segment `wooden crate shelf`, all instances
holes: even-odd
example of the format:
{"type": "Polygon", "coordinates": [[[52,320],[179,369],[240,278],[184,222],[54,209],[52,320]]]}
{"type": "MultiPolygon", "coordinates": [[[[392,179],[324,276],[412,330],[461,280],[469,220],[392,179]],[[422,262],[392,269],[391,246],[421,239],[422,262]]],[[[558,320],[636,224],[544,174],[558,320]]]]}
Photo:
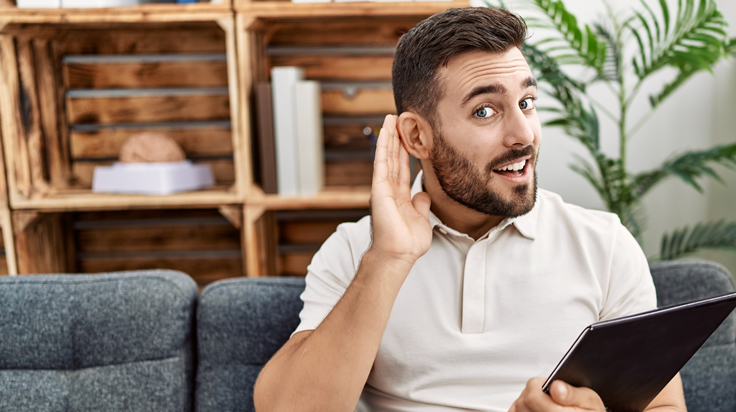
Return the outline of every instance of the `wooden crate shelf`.
{"type": "Polygon", "coordinates": [[[64,272],[95,273],[126,270],[153,269],[169,269],[180,270],[192,276],[201,287],[211,282],[225,278],[243,276],[245,272],[243,238],[241,234],[240,218],[231,213],[241,209],[236,207],[219,209],[110,211],[65,213],[29,211],[13,211],[12,216],[15,227],[19,268],[22,273],[60,273],[64,272]]]}
{"type": "Polygon", "coordinates": [[[0,33],[1,68],[0,77],[0,108],[8,174],[9,207],[17,209],[76,210],[183,207],[199,207],[243,202],[250,184],[249,147],[241,136],[239,98],[233,15],[225,12],[222,19],[208,20],[217,16],[200,15],[184,23],[174,22],[120,23],[8,24],[0,33]],[[125,138],[140,132],[162,132],[177,140],[192,161],[211,164],[218,186],[205,190],[168,196],[126,196],[92,193],[90,189],[94,166],[112,164],[125,138]]]}
{"type": "Polygon", "coordinates": [[[341,221],[355,221],[368,212],[374,148],[362,129],[379,129],[384,115],[395,111],[390,84],[393,49],[400,36],[421,20],[448,7],[468,7],[469,1],[427,2],[355,2],[299,5],[286,1],[225,0],[191,4],[154,4],[104,9],[18,9],[12,0],[0,0],[0,133],[4,154],[0,166],[0,227],[4,242],[5,266],[0,253],[0,272],[17,273],[92,272],[162,267],[184,270],[202,285],[231,276],[304,275],[311,256],[341,221]],[[303,66],[307,78],[321,81],[325,144],[325,188],[315,196],[283,197],[260,190],[253,91],[255,83],[269,80],[273,66],[303,66]],[[134,133],[164,131],[177,141],[192,161],[211,164],[217,180],[215,188],[166,196],[142,196],[93,193],[90,188],[93,167],[114,163],[122,143],[134,133]]]}

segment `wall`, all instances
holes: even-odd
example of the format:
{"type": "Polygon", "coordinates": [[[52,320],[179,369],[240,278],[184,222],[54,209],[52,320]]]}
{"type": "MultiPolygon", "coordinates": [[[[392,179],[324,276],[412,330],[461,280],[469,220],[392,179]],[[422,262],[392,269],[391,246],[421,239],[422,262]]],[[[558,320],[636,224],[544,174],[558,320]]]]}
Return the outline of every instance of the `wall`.
{"type": "MultiPolygon", "coordinates": [[[[736,140],[736,58],[718,64],[714,76],[708,73],[697,74],[664,102],[645,125],[629,141],[628,160],[629,170],[638,172],[653,168],[674,153],[695,149],[701,149],[736,140]]],[[[644,235],[644,250],[648,257],[658,254],[661,235],[677,227],[709,219],[725,218],[736,222],[736,173],[723,169],[726,186],[710,180],[702,179],[705,194],[701,195],[691,187],[676,179],[666,181],[651,191],[644,201],[647,229],[644,235]]],[[[568,165],[575,162],[574,153],[588,157],[585,149],[573,139],[566,136],[558,128],[545,128],[539,166],[539,186],[558,193],[568,202],[595,209],[603,209],[603,205],[594,189],[580,176],[569,169],[568,165]]],[[[664,70],[644,84],[629,113],[629,126],[633,126],[641,116],[649,110],[648,95],[657,91],[673,76],[673,71],[664,70]]],[[[580,24],[601,21],[607,12],[603,1],[565,0],[565,4],[576,16],[580,24]]],[[[609,155],[618,155],[618,131],[615,123],[601,114],[602,150],[609,155]]],[[[591,96],[615,113],[618,107],[616,96],[606,87],[594,87],[588,91],[591,96]]],[[[697,256],[714,259],[726,265],[736,275],[736,252],[705,252],[697,256]]],[[[716,0],[719,8],[731,26],[732,37],[736,31],[736,2],[729,0],[716,0]]],[[[642,7],[638,0],[616,0],[614,8],[625,15],[627,10],[642,7]]],[[[528,7],[519,2],[507,1],[509,6],[523,16],[528,7]]],[[[532,43],[545,37],[545,33],[538,31],[531,36],[532,43]]],[[[540,94],[538,105],[543,106],[548,98],[540,94]]],[[[636,49],[633,38],[628,48],[631,53],[636,49]]],[[[648,0],[653,9],[658,10],[657,1],[648,0]]]]}

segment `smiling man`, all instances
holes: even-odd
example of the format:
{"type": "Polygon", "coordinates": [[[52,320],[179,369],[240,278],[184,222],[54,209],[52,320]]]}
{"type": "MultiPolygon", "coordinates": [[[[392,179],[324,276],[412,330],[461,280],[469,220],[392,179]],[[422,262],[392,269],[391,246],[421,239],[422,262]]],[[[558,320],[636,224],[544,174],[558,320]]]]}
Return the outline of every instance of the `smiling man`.
{"type": "MultiPolygon", "coordinates": [[[[590,323],[651,309],[657,302],[647,262],[638,244],[613,214],[566,205],[558,195],[536,188],[536,167],[542,132],[536,111],[537,84],[520,49],[527,33],[523,20],[508,11],[486,8],[449,9],[425,20],[401,38],[394,58],[393,87],[399,116],[387,116],[377,144],[371,196],[371,215],[356,223],[343,224],[325,243],[309,265],[300,326],[266,366],[255,385],[254,399],[258,411],[373,411],[604,411],[604,405],[593,391],[555,381],[548,396],[541,391],[542,383],[584,327],[590,323]],[[408,154],[420,159],[423,171],[411,185],[408,154]]],[[[686,411],[679,375],[651,403],[647,411],[686,411]]]]}

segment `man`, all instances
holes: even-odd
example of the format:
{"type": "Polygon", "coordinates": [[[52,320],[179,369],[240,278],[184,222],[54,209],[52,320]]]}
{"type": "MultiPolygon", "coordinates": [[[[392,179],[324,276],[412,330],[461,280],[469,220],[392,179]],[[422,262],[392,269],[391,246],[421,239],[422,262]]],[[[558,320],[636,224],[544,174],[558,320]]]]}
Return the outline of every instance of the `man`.
{"type": "MultiPolygon", "coordinates": [[[[300,326],[284,346],[265,367],[256,384],[254,395],[257,411],[352,411],[357,407],[378,411],[480,410],[485,411],[604,411],[604,404],[592,390],[554,382],[549,396],[541,391],[542,383],[584,327],[591,323],[653,308],[657,303],[646,260],[639,246],[614,215],[567,205],[557,195],[541,190],[537,193],[535,172],[542,131],[535,109],[536,83],[520,49],[526,35],[524,22],[510,12],[487,8],[450,9],[426,19],[401,38],[396,51],[393,70],[394,95],[400,116],[387,116],[377,144],[371,195],[371,217],[340,226],[315,256],[309,269],[300,326]],[[409,153],[420,160],[423,171],[410,189],[409,153]]],[[[686,411],[679,375],[651,403],[649,411],[686,411]]]]}

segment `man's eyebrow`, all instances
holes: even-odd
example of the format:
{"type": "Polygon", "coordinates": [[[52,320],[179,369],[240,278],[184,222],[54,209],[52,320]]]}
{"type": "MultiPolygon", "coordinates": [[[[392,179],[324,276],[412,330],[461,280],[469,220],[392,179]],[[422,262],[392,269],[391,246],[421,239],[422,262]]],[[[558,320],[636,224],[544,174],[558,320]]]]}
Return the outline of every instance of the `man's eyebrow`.
{"type": "Polygon", "coordinates": [[[491,84],[489,85],[485,85],[479,86],[475,88],[463,98],[461,105],[462,107],[466,104],[473,98],[479,95],[484,94],[506,94],[508,93],[505,87],[501,84],[491,84]]]}
{"type": "Polygon", "coordinates": [[[537,86],[537,82],[535,78],[532,76],[527,77],[522,83],[522,87],[527,88],[534,86],[535,87],[537,86]]]}

